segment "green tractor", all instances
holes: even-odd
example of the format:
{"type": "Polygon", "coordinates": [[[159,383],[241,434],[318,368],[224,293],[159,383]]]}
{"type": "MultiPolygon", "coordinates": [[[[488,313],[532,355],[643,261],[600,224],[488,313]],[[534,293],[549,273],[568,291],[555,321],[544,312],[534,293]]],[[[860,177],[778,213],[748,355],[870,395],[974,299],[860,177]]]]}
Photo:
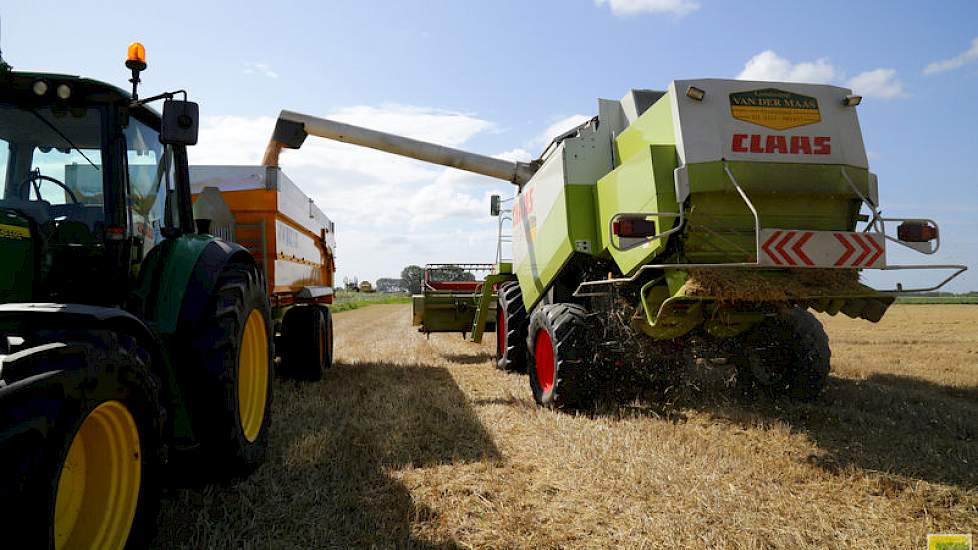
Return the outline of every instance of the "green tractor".
{"type": "Polygon", "coordinates": [[[140,100],[136,90],[146,53],[138,43],[130,47],[132,94],[105,83],[69,75],[17,72],[0,62],[0,301],[0,515],[15,546],[36,548],[120,548],[147,542],[155,526],[164,466],[176,462],[215,478],[246,475],[264,460],[268,440],[273,381],[273,327],[263,270],[244,247],[196,231],[193,217],[186,148],[197,140],[198,106],[169,93],[140,100]],[[147,104],[164,99],[162,116],[147,104]]]}
{"type": "Polygon", "coordinates": [[[933,220],[887,218],[880,209],[877,177],[870,172],[856,112],[861,98],[845,88],[823,85],[700,79],[673,81],[667,90],[632,90],[620,100],[599,100],[597,116],[553,140],[538,159],[529,163],[511,162],[289,111],[281,112],[269,151],[300,147],[308,134],[355,144],[510,181],[519,187],[512,208],[512,264],[500,262],[481,295],[426,297],[416,308],[416,323],[426,327],[430,313],[441,330],[456,330],[465,323],[475,338],[486,325],[491,301],[495,301],[498,367],[527,374],[535,400],[542,405],[573,408],[589,407],[602,385],[614,386],[615,380],[668,377],[690,362],[728,363],[738,366],[737,380],[772,393],[812,400],[823,388],[831,366],[828,339],[812,310],[878,322],[898,293],[938,289],[967,268],[959,265],[897,265],[887,262],[886,245],[890,242],[928,255],[937,252],[941,240],[933,220]],[[951,273],[929,288],[876,290],[859,281],[861,270],[946,269],[951,273]],[[473,314],[448,317],[434,306],[464,299],[477,302],[473,314]]]}

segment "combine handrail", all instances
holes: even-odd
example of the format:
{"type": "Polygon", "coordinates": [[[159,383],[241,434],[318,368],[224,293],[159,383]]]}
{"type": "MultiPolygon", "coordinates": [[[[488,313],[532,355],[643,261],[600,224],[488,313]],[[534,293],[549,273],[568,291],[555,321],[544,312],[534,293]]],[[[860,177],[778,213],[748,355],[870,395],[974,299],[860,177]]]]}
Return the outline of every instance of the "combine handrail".
{"type": "MultiPolygon", "coordinates": [[[[681,264],[647,264],[640,267],[632,276],[581,282],[572,295],[576,297],[602,296],[607,293],[600,292],[581,292],[585,287],[600,286],[634,282],[648,269],[703,268],[711,269],[718,268],[731,268],[760,267],[760,253],[761,247],[760,238],[761,230],[759,214],[747,195],[737,181],[725,160],[723,160],[723,167],[732,184],[753,214],[755,225],[755,262],[681,264]]],[[[894,289],[876,290],[885,293],[903,293],[926,292],[939,289],[968,269],[966,265],[956,264],[918,265],[888,265],[878,269],[882,271],[952,269],[957,270],[935,286],[922,288],[904,289],[899,282],[894,289]]],[[[842,173],[864,203],[870,205],[874,213],[879,215],[879,222],[882,227],[882,213],[856,189],[843,168],[842,173]]],[[[680,203],[680,212],[684,211],[680,203]]],[[[885,232],[881,233],[886,237],[885,232]]]]}

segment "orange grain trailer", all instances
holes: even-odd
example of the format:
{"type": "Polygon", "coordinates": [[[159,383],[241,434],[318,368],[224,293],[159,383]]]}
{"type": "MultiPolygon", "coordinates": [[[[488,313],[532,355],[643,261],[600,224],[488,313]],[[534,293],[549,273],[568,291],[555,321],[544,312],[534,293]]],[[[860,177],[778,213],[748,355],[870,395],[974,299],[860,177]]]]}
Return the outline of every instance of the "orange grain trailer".
{"type": "Polygon", "coordinates": [[[295,378],[317,380],[332,363],[332,323],[329,308],[333,298],[335,236],[333,223],[298,186],[277,167],[251,166],[194,166],[189,169],[194,201],[194,218],[202,231],[240,244],[249,250],[261,266],[266,279],[276,332],[276,347],[284,373],[295,378]]]}

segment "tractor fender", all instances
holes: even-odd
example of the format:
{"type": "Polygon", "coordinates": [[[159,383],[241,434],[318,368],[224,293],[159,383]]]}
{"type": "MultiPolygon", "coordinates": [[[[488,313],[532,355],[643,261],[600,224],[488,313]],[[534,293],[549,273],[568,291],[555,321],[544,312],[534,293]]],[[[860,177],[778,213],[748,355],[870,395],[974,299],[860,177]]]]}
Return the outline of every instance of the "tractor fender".
{"type": "MultiPolygon", "coordinates": [[[[82,374],[70,367],[74,360],[72,347],[59,343],[51,343],[31,347],[25,350],[0,357],[0,418],[7,419],[0,427],[0,447],[6,441],[29,434],[44,435],[48,427],[41,420],[24,414],[32,410],[31,402],[54,402],[66,396],[51,393],[52,379],[62,380],[56,387],[67,387],[70,380],[74,380],[82,374]],[[41,357],[60,356],[64,358],[65,369],[39,371],[33,366],[41,357]]],[[[126,334],[135,339],[150,355],[152,372],[161,377],[165,359],[160,340],[146,325],[133,315],[121,309],[77,304],[31,303],[0,304],[0,333],[27,337],[40,331],[75,330],[82,331],[103,330],[126,334]]]]}
{"type": "Polygon", "coordinates": [[[253,256],[247,249],[235,243],[228,242],[210,235],[184,235],[177,238],[166,240],[149,253],[141,266],[136,289],[130,309],[137,312],[165,338],[173,335],[183,319],[199,319],[205,307],[219,275],[227,264],[233,262],[257,265],[253,256]]]}
{"type": "MultiPolygon", "coordinates": [[[[161,367],[164,363],[162,355],[163,351],[162,340],[142,321],[124,309],[81,304],[36,303],[0,304],[0,333],[15,335],[28,335],[39,330],[76,329],[82,330],[103,329],[127,334],[135,339],[146,349],[150,351],[155,369],[161,367]]],[[[2,367],[0,367],[0,378],[2,378],[2,367]]]]}

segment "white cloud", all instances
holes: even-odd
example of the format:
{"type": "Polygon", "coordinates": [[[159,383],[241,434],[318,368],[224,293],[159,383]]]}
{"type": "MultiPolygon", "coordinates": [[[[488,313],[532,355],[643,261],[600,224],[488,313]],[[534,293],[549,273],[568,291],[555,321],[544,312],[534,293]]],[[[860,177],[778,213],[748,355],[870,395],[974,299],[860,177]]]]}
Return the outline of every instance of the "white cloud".
{"type": "MultiPolygon", "coordinates": [[[[299,151],[285,150],[280,159],[285,173],[337,223],[339,276],[359,276],[362,280],[397,275],[404,265],[432,261],[492,261],[495,250],[495,226],[488,214],[489,194],[513,195],[514,187],[506,182],[351,145],[309,136],[299,151]]],[[[494,130],[494,124],[471,114],[413,106],[389,104],[378,106],[356,106],[338,109],[325,117],[461,148],[475,136],[494,130]]],[[[211,116],[202,120],[199,144],[190,151],[192,164],[259,164],[276,119],[268,117],[211,116]]],[[[529,152],[518,149],[495,155],[500,158],[529,160],[529,152]]]]}
{"type": "Polygon", "coordinates": [[[902,82],[896,76],[896,70],[887,68],[879,68],[863,72],[847,80],[843,72],[832,64],[828,58],[820,58],[815,60],[795,63],[780,56],[772,50],[766,50],[752,57],[745,65],[743,70],[737,75],[736,79],[749,80],[829,84],[842,83],[856,93],[869,98],[888,99],[909,97],[902,82]]]}
{"type": "Polygon", "coordinates": [[[495,128],[492,123],[469,114],[437,109],[427,108],[390,103],[379,106],[358,106],[343,108],[331,114],[329,118],[344,122],[453,147],[457,147],[477,134],[495,128]]]}
{"type": "Polygon", "coordinates": [[[546,147],[556,137],[590,120],[593,117],[580,114],[575,114],[559,119],[552,123],[537,136],[530,145],[536,147],[546,147]]]}
{"type": "Polygon", "coordinates": [[[964,65],[978,60],[978,36],[972,40],[971,45],[969,49],[951,58],[930,63],[924,70],[922,74],[929,75],[944,72],[956,69],[964,65]]]}
{"type": "Polygon", "coordinates": [[[767,50],[752,57],[736,79],[749,80],[794,82],[819,83],[829,83],[837,78],[837,71],[827,58],[822,58],[809,62],[793,63],[787,59],[781,57],[772,50],[767,50]]]}
{"type": "Polygon", "coordinates": [[[256,63],[246,63],[242,73],[248,75],[260,75],[268,78],[275,79],[279,77],[278,73],[272,70],[268,64],[258,62],[256,63]]]}
{"type": "Polygon", "coordinates": [[[699,9],[700,5],[696,2],[692,0],[595,0],[595,4],[599,6],[608,5],[615,16],[626,16],[635,15],[643,13],[650,13],[657,14],[662,13],[683,16],[699,9]]]}
{"type": "Polygon", "coordinates": [[[909,96],[900,80],[896,78],[896,70],[887,68],[881,68],[864,72],[857,75],[846,82],[846,86],[852,89],[854,93],[868,97],[884,99],[904,98],[909,96]]]}
{"type": "Polygon", "coordinates": [[[518,148],[511,150],[493,156],[505,160],[523,162],[529,162],[534,158],[531,152],[522,148],[518,148]]]}

